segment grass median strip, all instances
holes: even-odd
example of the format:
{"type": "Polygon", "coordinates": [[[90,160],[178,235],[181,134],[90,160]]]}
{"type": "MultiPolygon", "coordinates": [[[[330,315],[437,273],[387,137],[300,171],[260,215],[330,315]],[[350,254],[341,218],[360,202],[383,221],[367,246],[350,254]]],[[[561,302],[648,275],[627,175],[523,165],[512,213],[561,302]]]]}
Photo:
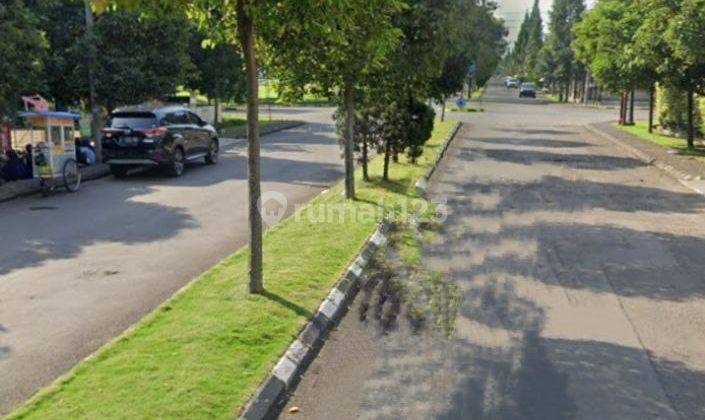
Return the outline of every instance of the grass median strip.
{"type": "Polygon", "coordinates": [[[314,199],[304,208],[266,233],[264,241],[266,294],[250,295],[247,291],[247,252],[242,250],[227,258],[201,276],[116,340],[104,347],[10,415],[12,419],[98,418],[231,418],[244,404],[313,313],[376,227],[377,219],[367,216],[394,211],[398,218],[415,209],[408,201],[414,197],[414,184],[432,162],[441,144],[454,125],[453,121],[437,122],[434,133],[417,165],[410,165],[404,157],[390,167],[390,181],[381,181],[382,157],[377,157],[370,165],[371,182],[362,182],[358,176],[358,200],[349,203],[341,197],[341,184],[314,199]]]}
{"type": "MultiPolygon", "coordinates": [[[[234,138],[239,137],[245,137],[247,134],[247,122],[245,118],[235,117],[225,117],[220,126],[220,132],[221,136],[234,138]]],[[[260,131],[264,132],[278,129],[283,127],[287,127],[297,123],[297,121],[287,120],[279,120],[275,119],[271,120],[265,119],[260,119],[260,131]]]]}
{"type": "Polygon", "coordinates": [[[657,133],[648,133],[648,122],[644,121],[638,121],[632,126],[621,126],[614,123],[614,126],[641,139],[658,145],[665,148],[673,150],[679,155],[694,157],[700,160],[705,159],[705,147],[697,143],[694,149],[688,149],[686,139],[666,135],[657,133]]]}

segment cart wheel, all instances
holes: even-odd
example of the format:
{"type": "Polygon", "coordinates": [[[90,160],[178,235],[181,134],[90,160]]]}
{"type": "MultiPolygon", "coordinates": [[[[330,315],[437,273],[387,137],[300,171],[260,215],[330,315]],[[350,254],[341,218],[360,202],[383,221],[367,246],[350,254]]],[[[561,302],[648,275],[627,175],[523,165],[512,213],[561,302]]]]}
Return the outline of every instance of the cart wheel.
{"type": "Polygon", "coordinates": [[[65,162],[62,173],[65,188],[70,192],[75,192],[79,189],[81,182],[81,175],[80,170],[77,163],[74,159],[70,159],[65,162]]]}
{"type": "Polygon", "coordinates": [[[51,187],[47,181],[42,178],[40,178],[40,184],[41,196],[45,198],[49,196],[51,191],[51,187]]]}

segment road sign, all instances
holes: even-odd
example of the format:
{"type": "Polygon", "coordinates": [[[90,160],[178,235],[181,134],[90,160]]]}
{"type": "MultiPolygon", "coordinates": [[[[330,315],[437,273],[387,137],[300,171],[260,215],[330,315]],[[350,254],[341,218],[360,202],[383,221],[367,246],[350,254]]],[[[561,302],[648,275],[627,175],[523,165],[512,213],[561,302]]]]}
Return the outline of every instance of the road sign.
{"type": "Polygon", "coordinates": [[[458,108],[463,109],[467,106],[468,103],[467,100],[462,97],[459,97],[455,102],[458,107],[458,108]]]}

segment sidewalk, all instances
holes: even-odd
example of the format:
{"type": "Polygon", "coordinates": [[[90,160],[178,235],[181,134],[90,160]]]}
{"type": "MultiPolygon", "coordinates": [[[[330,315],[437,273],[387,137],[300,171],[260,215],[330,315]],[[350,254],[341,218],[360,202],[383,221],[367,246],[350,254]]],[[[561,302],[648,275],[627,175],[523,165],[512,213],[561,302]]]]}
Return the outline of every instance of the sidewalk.
{"type": "Polygon", "coordinates": [[[705,179],[705,162],[693,157],[679,155],[672,152],[669,149],[639,138],[615,127],[610,123],[589,124],[588,128],[597,134],[607,138],[640,157],[640,158],[665,171],[677,178],[685,181],[705,179]]]}
{"type": "MultiPolygon", "coordinates": [[[[0,185],[0,202],[2,202],[23,196],[34,194],[41,191],[39,179],[25,179],[27,180],[11,181],[0,185]]],[[[100,164],[92,166],[81,168],[82,180],[85,181],[101,178],[109,173],[109,169],[107,165],[100,164]]]]}

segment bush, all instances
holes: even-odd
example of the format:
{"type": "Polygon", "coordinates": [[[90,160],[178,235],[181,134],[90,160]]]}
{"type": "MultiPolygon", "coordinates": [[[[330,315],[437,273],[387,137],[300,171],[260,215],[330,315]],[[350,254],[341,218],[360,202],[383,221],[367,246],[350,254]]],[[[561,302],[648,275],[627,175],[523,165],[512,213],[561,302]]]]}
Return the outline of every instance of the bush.
{"type": "MultiPolygon", "coordinates": [[[[687,131],[687,123],[688,119],[687,110],[687,93],[677,87],[665,86],[659,86],[657,93],[657,111],[659,123],[662,129],[665,129],[677,135],[684,135],[687,131]]],[[[703,123],[702,118],[702,113],[705,106],[705,101],[696,97],[694,121],[696,132],[702,134],[703,123]]]]}

